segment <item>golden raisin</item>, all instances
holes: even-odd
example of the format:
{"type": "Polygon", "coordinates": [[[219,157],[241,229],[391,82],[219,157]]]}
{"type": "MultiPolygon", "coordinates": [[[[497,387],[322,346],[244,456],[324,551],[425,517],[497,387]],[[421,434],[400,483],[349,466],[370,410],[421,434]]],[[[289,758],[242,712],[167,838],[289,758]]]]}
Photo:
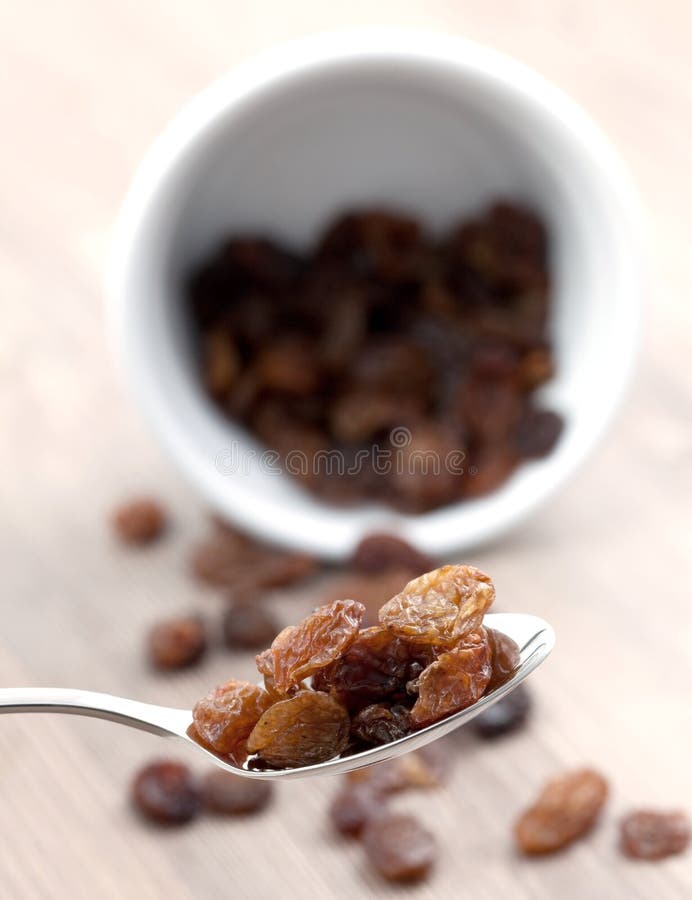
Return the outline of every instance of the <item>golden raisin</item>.
{"type": "Polygon", "coordinates": [[[193,720],[198,736],[218,753],[234,755],[240,746],[248,737],[264,712],[268,709],[272,702],[267,692],[255,685],[244,681],[232,680],[212,690],[206,697],[197,702],[193,710],[193,720]]]}
{"type": "Polygon", "coordinates": [[[430,644],[451,647],[462,637],[480,626],[483,616],[494,600],[495,592],[491,579],[475,567],[462,565],[448,565],[423,575],[408,583],[403,590],[381,608],[379,616],[381,624],[399,636],[430,644]]]}

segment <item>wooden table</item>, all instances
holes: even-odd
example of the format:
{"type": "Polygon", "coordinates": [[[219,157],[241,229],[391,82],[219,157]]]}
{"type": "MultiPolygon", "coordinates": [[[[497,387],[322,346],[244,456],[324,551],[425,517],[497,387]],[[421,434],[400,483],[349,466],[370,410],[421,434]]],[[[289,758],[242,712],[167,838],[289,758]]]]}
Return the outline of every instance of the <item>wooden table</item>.
{"type": "MultiPolygon", "coordinates": [[[[204,529],[204,511],[171,469],[120,388],[108,351],[104,322],[102,273],[111,224],[133,169],[148,143],[182,101],[241,57],[276,40],[326,26],[382,21],[439,26],[494,44],[530,63],[568,90],[598,118],[629,160],[648,205],[653,266],[639,372],[624,412],[599,453],[552,505],[502,544],[476,554],[474,561],[493,574],[506,607],[531,610],[554,621],[560,648],[534,680],[538,708],[531,729],[487,748],[462,738],[452,785],[441,794],[401,798],[401,807],[420,811],[443,845],[440,864],[432,881],[405,894],[389,889],[367,872],[358,846],[338,844],[325,830],[324,805],[336,786],[327,782],[286,785],[271,815],[240,823],[204,820],[187,829],[159,833],[137,822],[127,806],[126,787],[133,769],[148,757],[176,750],[149,736],[79,719],[7,717],[0,731],[0,786],[3,808],[0,847],[0,896],[10,898],[221,898],[401,896],[486,900],[509,897],[667,900],[692,896],[692,853],[659,865],[627,862],[615,851],[617,817],[633,804],[691,807],[692,639],[690,492],[692,488],[692,271],[689,243],[692,203],[689,153],[692,92],[691,15],[682,2],[473,2],[370,0],[366,3],[186,2],[38,2],[5,4],[0,49],[5,76],[0,82],[3,129],[0,222],[0,416],[0,560],[3,625],[0,643],[0,678],[3,684],[68,684],[118,692],[163,703],[190,704],[206,686],[252,664],[217,652],[202,671],[157,678],[146,670],[140,646],[144,627],[160,615],[201,606],[218,615],[219,601],[187,578],[186,557],[191,543],[204,529]],[[598,832],[563,855],[536,863],[514,855],[508,825],[546,776],[581,763],[592,763],[610,775],[613,796],[598,832]],[[160,494],[174,511],[175,529],[169,540],[147,553],[126,553],[112,542],[104,517],[115,502],[141,490],[160,494]]],[[[298,599],[280,607],[286,621],[300,609],[298,599]]]]}

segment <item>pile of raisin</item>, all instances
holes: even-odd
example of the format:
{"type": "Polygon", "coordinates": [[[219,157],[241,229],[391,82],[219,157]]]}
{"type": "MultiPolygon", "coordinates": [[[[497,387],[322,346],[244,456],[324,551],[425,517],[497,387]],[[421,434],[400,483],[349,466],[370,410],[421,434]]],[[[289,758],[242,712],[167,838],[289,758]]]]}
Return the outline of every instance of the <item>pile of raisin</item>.
{"type": "Polygon", "coordinates": [[[232,235],[190,278],[186,299],[187,313],[198,342],[200,375],[210,398],[227,417],[238,420],[280,455],[285,470],[325,500],[341,503],[376,499],[405,511],[420,512],[488,493],[503,483],[521,462],[549,454],[563,430],[560,415],[541,407],[535,392],[554,375],[555,366],[548,330],[551,292],[546,229],[535,213],[509,202],[498,202],[479,216],[459,223],[439,240],[427,234],[417,220],[399,212],[378,209],[348,212],[332,223],[310,251],[301,256],[270,239],[255,235],[232,235]],[[372,451],[376,447],[389,452],[396,463],[384,469],[372,451]]]}
{"type": "Polygon", "coordinates": [[[483,618],[496,594],[490,578],[472,566],[450,565],[421,575],[407,583],[379,609],[379,624],[363,628],[364,606],[355,599],[339,599],[322,606],[297,625],[286,627],[255,660],[265,686],[234,680],[214,689],[194,706],[192,736],[202,744],[236,763],[269,768],[295,768],[319,763],[374,746],[390,743],[471,705],[508,678],[519,663],[519,649],[509,638],[483,626],[483,618]]]}

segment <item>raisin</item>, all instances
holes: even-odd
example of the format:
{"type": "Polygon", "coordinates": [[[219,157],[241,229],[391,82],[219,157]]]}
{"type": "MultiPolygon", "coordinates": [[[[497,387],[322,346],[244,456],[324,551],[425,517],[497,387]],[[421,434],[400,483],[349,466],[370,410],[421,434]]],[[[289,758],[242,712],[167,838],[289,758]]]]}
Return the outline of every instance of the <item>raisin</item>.
{"type": "Polygon", "coordinates": [[[689,819],[681,810],[669,811],[637,810],[631,812],[622,819],[620,825],[621,848],[624,854],[632,858],[647,860],[659,860],[669,856],[684,852],[689,845],[691,832],[689,819]]]}
{"type": "Polygon", "coordinates": [[[242,815],[258,813],[264,809],[271,799],[273,791],[272,784],[219,770],[214,770],[206,773],[201,786],[202,800],[206,809],[216,814],[229,815],[242,815]]]}
{"type": "Polygon", "coordinates": [[[473,499],[492,493],[505,483],[516,468],[518,463],[518,458],[515,452],[503,447],[490,449],[486,447],[475,451],[471,464],[463,480],[463,496],[467,499],[473,499]]]}
{"type": "Polygon", "coordinates": [[[422,642],[444,646],[454,645],[461,637],[479,627],[483,616],[494,600],[495,591],[491,579],[481,571],[471,566],[449,565],[423,575],[407,584],[402,591],[382,607],[379,617],[381,624],[400,636],[422,642]]]}
{"type": "Polygon", "coordinates": [[[341,834],[349,836],[359,836],[367,822],[381,814],[382,808],[380,796],[366,783],[347,783],[332,799],[329,809],[329,816],[334,828],[341,834]]]}
{"type": "Polygon", "coordinates": [[[551,453],[558,441],[562,432],[564,423],[562,417],[556,413],[546,410],[531,409],[524,416],[518,426],[515,440],[517,451],[524,458],[542,458],[551,453]]]}
{"type": "Polygon", "coordinates": [[[418,680],[418,697],[411,711],[411,720],[414,728],[421,728],[473,704],[483,695],[491,676],[491,659],[487,640],[484,634],[476,632],[465,636],[455,648],[442,654],[422,672],[418,680]]]}
{"type": "Polygon", "coordinates": [[[198,788],[190,770],[184,764],[170,760],[157,760],[147,765],[138,772],[132,784],[132,800],[137,810],[146,818],[161,824],[181,824],[191,821],[199,811],[200,799],[198,788]]]}
{"type": "Polygon", "coordinates": [[[490,692],[508,681],[519,666],[521,660],[519,647],[512,638],[500,631],[486,627],[484,631],[487,638],[491,656],[492,675],[486,690],[490,692]]]}
{"type": "Polygon", "coordinates": [[[361,631],[354,642],[342,656],[317,673],[313,679],[313,687],[317,690],[334,692],[349,709],[355,709],[386,699],[405,695],[405,686],[410,677],[410,665],[418,659],[427,657],[426,663],[431,657],[429,649],[415,647],[379,625],[361,631]]]}
{"type": "Polygon", "coordinates": [[[393,450],[397,455],[389,486],[391,492],[389,498],[397,507],[409,512],[423,512],[437,508],[453,501],[459,497],[463,484],[459,467],[465,458],[465,453],[454,433],[448,427],[424,420],[412,430],[407,444],[399,448],[394,444],[393,450]]]}
{"type": "Polygon", "coordinates": [[[113,514],[112,523],[117,535],[123,543],[135,546],[142,546],[152,543],[161,537],[167,526],[167,518],[165,510],[159,502],[153,499],[145,498],[140,498],[128,502],[117,508],[113,514]]]}
{"type": "Polygon", "coordinates": [[[349,600],[340,600],[319,608],[299,624],[285,629],[274,639],[271,648],[271,657],[262,657],[264,668],[259,671],[263,674],[271,674],[277,691],[284,693],[340,656],[356,640],[364,611],[362,604],[349,600]]]}
{"type": "Polygon", "coordinates": [[[241,362],[237,349],[230,334],[226,331],[219,329],[214,329],[208,334],[204,343],[204,364],[205,384],[210,394],[214,397],[225,397],[235,385],[240,374],[241,362]]]}
{"type": "Polygon", "coordinates": [[[256,369],[261,385],[268,390],[301,396],[308,396],[314,392],[318,385],[320,374],[316,364],[316,352],[305,340],[298,338],[289,338],[275,341],[262,349],[257,361],[256,369]]]}
{"type": "Polygon", "coordinates": [[[544,787],[534,804],[521,815],[515,825],[514,834],[519,849],[527,855],[542,854],[557,851],[588,832],[594,825],[607,798],[608,786],[604,778],[594,770],[584,769],[565,774],[551,781],[544,787]]]}
{"type": "Polygon", "coordinates": [[[323,762],[340,754],[346,746],[349,730],[349,720],[347,710],[330,695],[311,691],[301,691],[289,699],[277,702],[262,715],[249,736],[247,746],[249,753],[257,753],[260,759],[272,766],[282,768],[295,768],[323,762]]]}
{"type": "Polygon", "coordinates": [[[264,712],[271,706],[271,699],[265,691],[255,685],[242,681],[232,680],[212,690],[206,697],[196,703],[193,709],[193,721],[199,737],[219,753],[233,755],[237,754],[264,712]]]}
{"type": "Polygon", "coordinates": [[[433,835],[412,815],[391,813],[374,818],[365,824],[362,834],[362,842],[369,862],[380,875],[387,880],[397,882],[407,882],[420,881],[428,875],[437,857],[437,846],[433,835]]]}
{"type": "Polygon", "coordinates": [[[226,645],[231,648],[252,649],[257,649],[269,643],[277,632],[278,628],[275,618],[261,603],[233,603],[225,612],[223,618],[223,634],[226,645]]]}
{"type": "Polygon", "coordinates": [[[393,569],[398,571],[408,570],[414,575],[420,575],[433,569],[434,564],[431,558],[417,550],[407,542],[397,536],[384,533],[375,533],[367,536],[360,541],[351,558],[351,565],[355,569],[366,574],[376,574],[393,569]]]}
{"type": "Polygon", "coordinates": [[[479,714],[471,723],[471,727],[478,736],[485,739],[493,739],[517,730],[524,725],[531,711],[531,694],[524,685],[520,685],[510,693],[479,714]]]}
{"type": "Polygon", "coordinates": [[[273,588],[286,587],[302,581],[313,575],[317,568],[317,562],[314,557],[303,553],[270,553],[265,558],[252,578],[254,584],[260,588],[273,588]]]}
{"type": "Polygon", "coordinates": [[[231,585],[244,576],[249,567],[253,567],[260,561],[260,551],[258,545],[249,538],[229,526],[219,530],[209,538],[197,546],[191,560],[193,573],[202,581],[213,586],[221,587],[231,585]]]}
{"type": "Polygon", "coordinates": [[[351,735],[366,744],[376,746],[392,742],[405,736],[411,732],[411,718],[408,709],[400,705],[387,706],[382,704],[373,704],[362,709],[351,719],[351,735]]]}
{"type": "Polygon", "coordinates": [[[169,620],[159,623],[153,627],[148,636],[148,653],[152,665],[160,669],[175,669],[193,665],[201,659],[207,647],[206,632],[202,621],[197,615],[169,620]]]}

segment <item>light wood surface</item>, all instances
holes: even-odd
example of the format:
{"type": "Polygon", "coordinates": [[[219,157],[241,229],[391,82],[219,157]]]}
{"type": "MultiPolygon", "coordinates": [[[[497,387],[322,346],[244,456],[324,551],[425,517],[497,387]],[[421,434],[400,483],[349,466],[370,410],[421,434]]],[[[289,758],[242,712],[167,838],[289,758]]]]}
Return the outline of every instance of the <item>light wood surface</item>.
{"type": "MultiPolygon", "coordinates": [[[[556,502],[502,544],[477,553],[472,561],[494,574],[502,607],[537,612],[553,621],[559,638],[557,652],[533,680],[538,705],[531,729],[490,747],[461,739],[454,777],[446,792],[401,798],[401,807],[418,810],[438,835],[443,851],[433,880],[411,891],[392,891],[368,873],[357,845],[341,845],[324,830],[325,802],[336,787],[327,781],[286,785],[271,814],[241,823],[205,821],[174,832],[154,832],[132,818],[125,792],[132,770],[147,758],[177,750],[158,739],[104,723],[46,717],[3,717],[0,730],[0,898],[233,898],[395,896],[489,900],[504,898],[667,900],[692,896],[692,854],[658,865],[627,862],[616,851],[616,818],[632,805],[692,806],[692,654],[690,491],[692,487],[692,272],[688,245],[692,220],[690,10],[682,1],[473,0],[469,2],[353,0],[349,3],[119,0],[2,2],[0,109],[3,131],[0,182],[0,558],[2,618],[0,684],[82,686],[169,704],[190,704],[207,685],[251,666],[219,651],[202,670],[174,677],[153,677],[144,665],[140,646],[144,627],[163,613],[202,607],[216,615],[219,600],[190,581],[184,565],[190,544],[204,530],[204,512],[170,467],[121,390],[106,342],[102,274],[111,224],[133,169],[148,143],[183,101],[243,56],[278,39],[334,25],[387,22],[438,26],[494,44],[533,65],[573,94],[605,127],[630,163],[648,206],[652,267],[639,372],[623,413],[601,450],[556,502]],[[521,860],[511,850],[510,822],[546,777],[570,765],[592,763],[610,776],[613,793],[601,828],[565,855],[538,862],[521,860]],[[148,553],[127,553],[113,544],[104,517],[115,502],[144,489],[169,502],[177,525],[169,540],[148,553]]],[[[285,600],[280,613],[288,622],[306,603],[285,600]]]]}

